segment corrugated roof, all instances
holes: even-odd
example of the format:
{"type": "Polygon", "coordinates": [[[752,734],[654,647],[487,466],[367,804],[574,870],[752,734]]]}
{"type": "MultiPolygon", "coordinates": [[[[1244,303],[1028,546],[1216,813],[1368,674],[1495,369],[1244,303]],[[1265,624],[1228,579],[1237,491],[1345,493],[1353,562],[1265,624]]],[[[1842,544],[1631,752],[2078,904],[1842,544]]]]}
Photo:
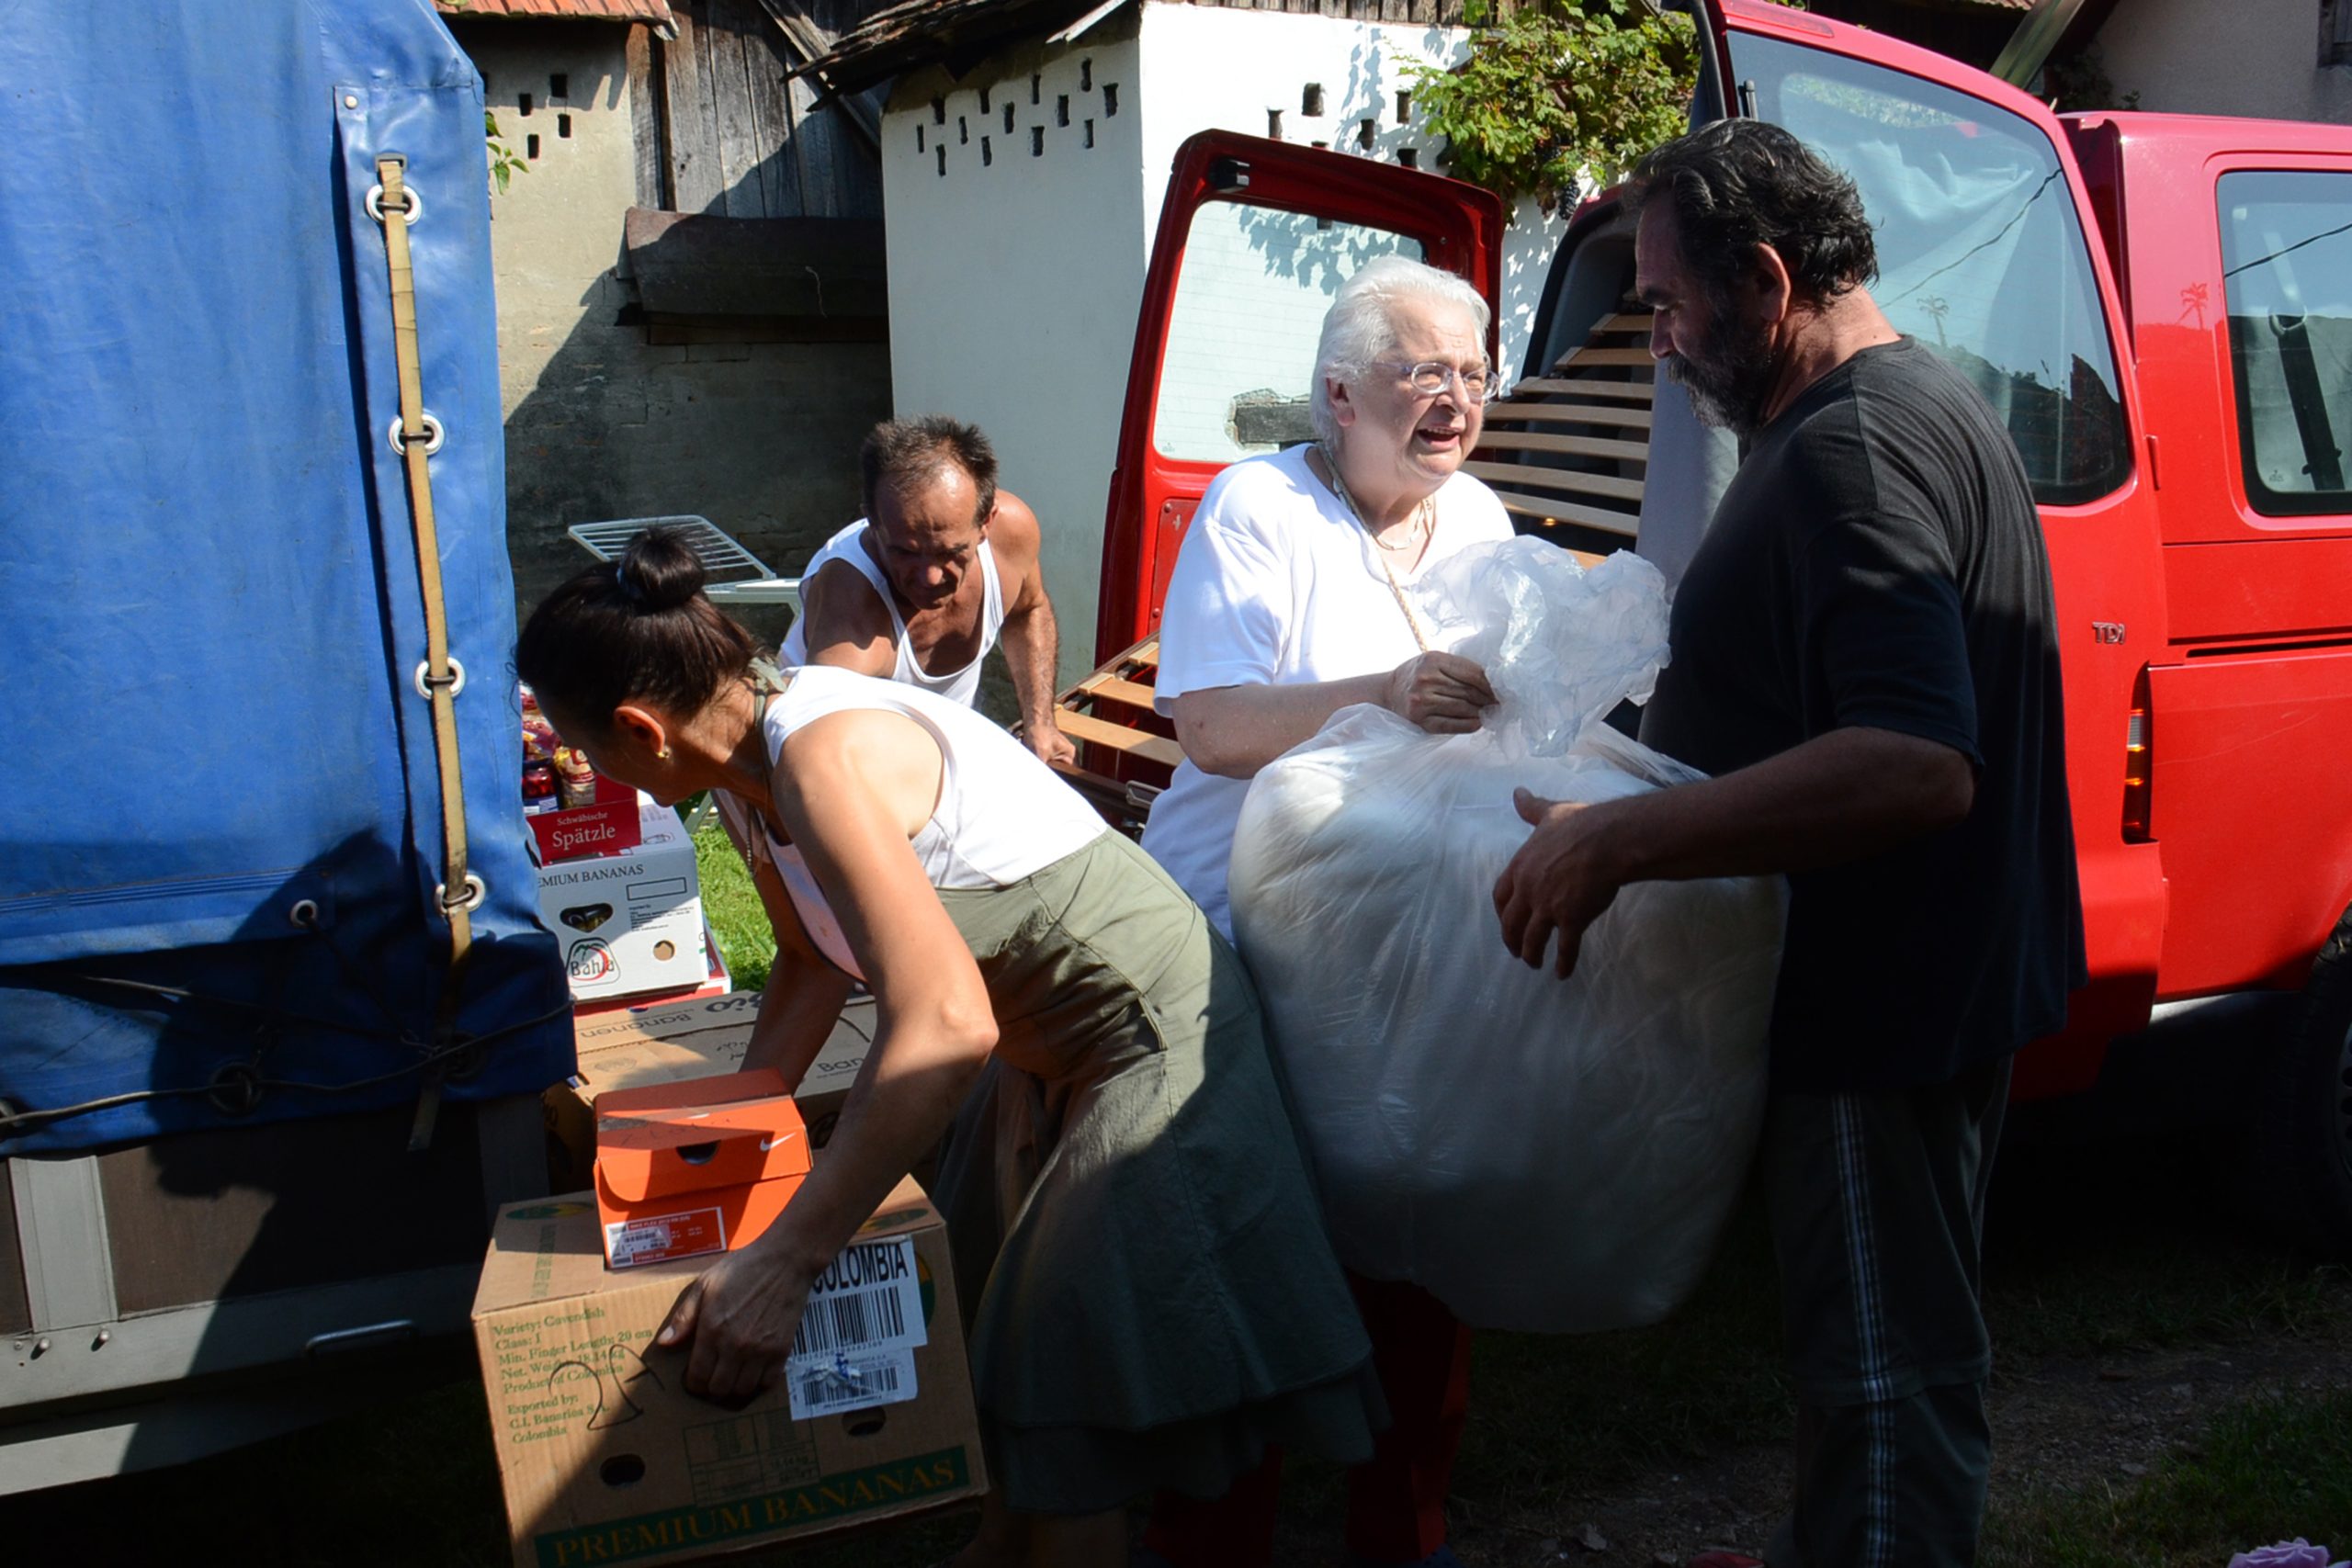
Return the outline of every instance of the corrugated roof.
{"type": "Polygon", "coordinates": [[[435,0],[436,9],[444,16],[566,18],[581,18],[672,25],[673,18],[666,0],[435,0]]]}
{"type": "MultiPolygon", "coordinates": [[[[959,77],[993,51],[1023,37],[1050,34],[1096,11],[1099,0],[902,0],[873,13],[801,70],[833,93],[853,92],[919,66],[940,62],[959,77]]],[[[1462,26],[1465,0],[1187,0],[1208,6],[1299,13],[1360,21],[1419,26],[1462,26]]],[[[773,13],[775,0],[762,0],[773,13]]]]}

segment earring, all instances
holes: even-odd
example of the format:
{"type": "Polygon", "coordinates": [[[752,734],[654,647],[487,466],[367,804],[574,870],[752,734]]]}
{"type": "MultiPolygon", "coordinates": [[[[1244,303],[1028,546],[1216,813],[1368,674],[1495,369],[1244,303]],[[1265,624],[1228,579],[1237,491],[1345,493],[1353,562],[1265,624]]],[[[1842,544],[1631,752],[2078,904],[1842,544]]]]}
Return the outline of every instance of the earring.
{"type": "Polygon", "coordinates": [[[672,755],[672,749],[665,743],[657,753],[657,760],[668,761],[672,755]]]}

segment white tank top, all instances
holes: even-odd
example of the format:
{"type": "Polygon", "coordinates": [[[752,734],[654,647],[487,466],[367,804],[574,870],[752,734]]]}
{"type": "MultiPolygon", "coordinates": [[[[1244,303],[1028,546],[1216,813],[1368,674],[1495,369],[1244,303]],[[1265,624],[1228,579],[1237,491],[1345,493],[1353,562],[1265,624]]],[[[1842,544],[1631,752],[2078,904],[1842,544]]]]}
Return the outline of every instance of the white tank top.
{"type": "MultiPolygon", "coordinates": [[[[932,885],[944,890],[1007,886],[1088,845],[1108,829],[1103,821],[1020,741],[973,710],[932,694],[824,665],[794,670],[786,689],[768,702],[762,726],[772,765],[791,732],[833,712],[871,709],[899,713],[920,724],[938,744],[944,760],[940,795],[934,812],[910,843],[932,885]]],[[[723,792],[716,796],[723,821],[747,854],[755,841],[771,860],[813,941],[826,958],[850,975],[864,977],[839,924],[797,846],[777,840],[741,799],[723,792]]]]}
{"type": "MultiPolygon", "coordinates": [[[[956,671],[935,675],[923,671],[916,661],[906,626],[884,574],[864,547],[863,536],[868,520],[861,518],[836,534],[811,558],[800,575],[803,582],[812,581],[826,564],[838,560],[849,564],[865,579],[890,617],[896,648],[892,681],[970,706],[977,703],[982,660],[996,643],[1005,615],[1001,579],[988,541],[983,538],[976,554],[985,586],[979,623],[979,646],[971,662],[956,671]]],[[[804,619],[796,616],[780,651],[780,660],[786,668],[803,665],[808,661],[804,619]]]]}

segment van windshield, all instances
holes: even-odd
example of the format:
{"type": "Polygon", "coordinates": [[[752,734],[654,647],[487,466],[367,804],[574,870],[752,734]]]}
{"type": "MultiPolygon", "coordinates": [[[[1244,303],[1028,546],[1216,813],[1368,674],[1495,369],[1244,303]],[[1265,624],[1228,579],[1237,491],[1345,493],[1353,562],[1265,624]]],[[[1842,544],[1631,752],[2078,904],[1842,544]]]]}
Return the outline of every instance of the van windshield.
{"type": "Polygon", "coordinates": [[[1876,231],[1880,275],[1870,292],[1895,327],[1936,350],[1973,382],[2005,421],[2042,504],[2082,503],[2112,491],[2129,472],[2129,434],[2119,396],[2114,357],[2074,201],[2051,142],[2031,122],[1987,103],[1910,75],[1773,39],[1734,35],[1737,75],[1755,86],[1759,117],[1782,126],[1855,179],[1876,231]]]}

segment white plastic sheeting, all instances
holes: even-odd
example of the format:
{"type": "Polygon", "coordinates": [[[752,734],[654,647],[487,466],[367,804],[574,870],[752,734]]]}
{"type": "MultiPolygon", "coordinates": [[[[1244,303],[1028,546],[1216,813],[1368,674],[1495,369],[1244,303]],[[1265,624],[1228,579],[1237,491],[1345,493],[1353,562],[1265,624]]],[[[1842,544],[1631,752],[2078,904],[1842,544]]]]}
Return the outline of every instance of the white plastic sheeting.
{"type": "Polygon", "coordinates": [[[1259,983],[1343,1261],[1365,1275],[1419,1282],[1474,1325],[1527,1330],[1591,1331],[1657,1321],[1697,1284],[1752,1155],[1764,1104],[1766,1031],[1779,953],[1783,896],[1777,877],[1628,886],[1586,936],[1577,974],[1566,982],[1522,965],[1503,947],[1491,890],[1530,830],[1512,807],[1513,786],[1582,803],[1618,798],[1698,776],[1600,722],[1623,698],[1646,695],[1666,656],[1666,596],[1655,567],[1623,554],[1587,572],[1552,545],[1524,538],[1457,556],[1416,588],[1417,605],[1441,645],[1485,662],[1500,702],[1476,734],[1434,738],[1379,707],[1350,707],[1254,780],[1235,841],[1230,877],[1239,943],[1259,983]]]}

